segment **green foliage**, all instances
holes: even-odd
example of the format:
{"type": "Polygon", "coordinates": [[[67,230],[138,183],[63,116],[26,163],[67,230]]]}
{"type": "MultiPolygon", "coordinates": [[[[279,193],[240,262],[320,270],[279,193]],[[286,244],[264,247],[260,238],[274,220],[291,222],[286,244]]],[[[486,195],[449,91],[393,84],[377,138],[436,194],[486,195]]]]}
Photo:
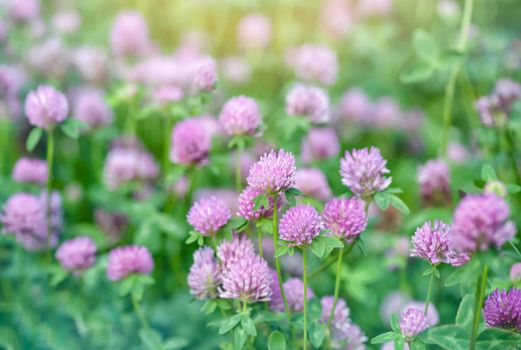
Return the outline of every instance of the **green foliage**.
{"type": "Polygon", "coordinates": [[[39,128],[33,128],[29,134],[26,141],[26,148],[28,152],[32,152],[39,142],[43,134],[43,129],[39,128]]]}
{"type": "Polygon", "coordinates": [[[283,334],[279,331],[275,331],[270,334],[268,342],[268,349],[271,350],[285,350],[286,348],[286,341],[283,334]]]}
{"type": "Polygon", "coordinates": [[[59,125],[60,128],[63,132],[65,134],[69,137],[73,139],[77,139],[80,135],[81,129],[83,129],[87,127],[85,123],[80,120],[76,118],[67,118],[64,122],[59,125]]]}

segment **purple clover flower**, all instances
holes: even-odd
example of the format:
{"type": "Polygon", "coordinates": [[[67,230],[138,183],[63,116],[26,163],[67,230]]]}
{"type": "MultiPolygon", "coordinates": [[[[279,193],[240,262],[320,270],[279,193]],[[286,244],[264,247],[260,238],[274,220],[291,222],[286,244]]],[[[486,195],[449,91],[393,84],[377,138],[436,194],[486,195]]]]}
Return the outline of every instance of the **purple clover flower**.
{"type": "Polygon", "coordinates": [[[120,280],[134,273],[141,274],[150,274],[154,265],[152,257],[146,247],[131,245],[130,246],[120,247],[114,249],[110,252],[108,260],[107,275],[108,279],[112,281],[120,280]]]}
{"type": "Polygon", "coordinates": [[[496,289],[486,300],[484,307],[485,320],[488,327],[494,327],[503,328],[511,330],[517,330],[517,332],[521,332],[521,289],[516,288],[512,288],[508,291],[496,289]]]}
{"type": "Polygon", "coordinates": [[[56,258],[60,263],[64,269],[72,272],[77,275],[89,268],[95,263],[96,246],[93,240],[87,236],[80,236],[62,243],[56,252],[56,258]]]}
{"type": "Polygon", "coordinates": [[[279,238],[288,242],[290,246],[295,246],[300,247],[309,245],[320,233],[324,226],[322,219],[316,209],[309,205],[298,205],[289,209],[288,209],[280,221],[279,226],[279,238]]]}
{"type": "Polygon", "coordinates": [[[281,149],[278,152],[272,151],[263,155],[258,162],[254,163],[250,169],[247,179],[248,185],[263,192],[268,195],[273,195],[287,190],[295,185],[295,174],[296,170],[295,165],[295,158],[292,154],[281,149]]]}
{"type": "Polygon", "coordinates": [[[238,299],[247,303],[252,303],[270,300],[272,293],[271,285],[272,283],[272,273],[266,261],[258,255],[246,255],[243,259],[239,259],[223,270],[222,277],[222,286],[218,296],[227,299],[238,299]]]}
{"type": "Polygon", "coordinates": [[[226,224],[231,217],[231,211],[223,200],[214,196],[202,198],[202,199],[194,203],[188,213],[187,218],[188,221],[197,231],[206,236],[213,236],[226,224]]]}
{"type": "Polygon", "coordinates": [[[214,253],[212,249],[208,247],[203,247],[194,252],[194,262],[190,269],[188,276],[188,284],[190,289],[190,293],[199,299],[211,299],[216,297],[218,291],[217,289],[221,282],[221,270],[214,256],[214,253]]]}
{"type": "Polygon", "coordinates": [[[348,187],[355,194],[363,198],[369,198],[378,192],[385,190],[391,183],[392,179],[384,176],[390,172],[386,167],[387,162],[382,156],[379,149],[374,146],[369,149],[366,148],[359,150],[354,149],[350,152],[346,152],[344,157],[341,161],[340,166],[341,168],[340,173],[342,177],[342,183],[348,187]]]}
{"type": "Polygon", "coordinates": [[[240,135],[253,135],[259,126],[261,119],[259,108],[256,101],[252,98],[244,96],[238,96],[227,101],[223,107],[219,116],[219,120],[227,135],[231,136],[240,135]]]}
{"type": "Polygon", "coordinates": [[[358,198],[353,197],[351,198],[334,198],[327,202],[324,208],[323,213],[325,228],[331,231],[332,234],[340,238],[350,241],[358,237],[365,229],[368,221],[364,206],[365,206],[364,202],[358,198]]]}
{"type": "Polygon", "coordinates": [[[425,330],[428,326],[427,320],[423,312],[415,308],[407,308],[401,315],[399,322],[400,329],[402,334],[407,342],[409,342],[414,339],[417,335],[425,330]]]}
{"type": "Polygon", "coordinates": [[[34,126],[48,130],[53,129],[58,124],[67,118],[69,111],[69,105],[65,96],[53,87],[48,85],[40,85],[35,91],[31,91],[28,95],[25,102],[25,112],[30,124],[34,126]]]}
{"type": "Polygon", "coordinates": [[[515,224],[507,218],[510,216],[510,210],[508,205],[503,198],[493,194],[484,194],[482,195],[468,195],[460,201],[454,212],[453,227],[451,238],[456,248],[467,253],[471,253],[478,250],[483,251],[487,249],[492,245],[500,247],[514,236],[516,232],[515,224]]]}

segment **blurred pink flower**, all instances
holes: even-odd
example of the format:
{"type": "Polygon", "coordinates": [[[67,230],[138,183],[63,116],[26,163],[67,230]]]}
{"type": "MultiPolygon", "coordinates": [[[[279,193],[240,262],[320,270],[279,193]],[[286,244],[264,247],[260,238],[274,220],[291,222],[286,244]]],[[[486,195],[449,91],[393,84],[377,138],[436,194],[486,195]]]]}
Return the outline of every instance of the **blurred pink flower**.
{"type": "Polygon", "coordinates": [[[41,185],[46,184],[48,176],[48,171],[47,162],[43,160],[23,157],[18,160],[13,168],[13,172],[12,176],[15,181],[22,183],[35,183],[41,185]]]}
{"type": "Polygon", "coordinates": [[[69,111],[69,105],[65,96],[53,87],[48,85],[40,85],[35,91],[31,91],[28,95],[25,102],[25,112],[31,125],[48,130],[53,129],[58,124],[67,118],[69,111]]]}
{"type": "Polygon", "coordinates": [[[72,104],[73,116],[88,125],[91,129],[94,128],[101,127],[108,124],[112,121],[113,115],[112,111],[104,99],[103,90],[88,88],[80,90],[72,100],[72,104]]]}
{"type": "Polygon", "coordinates": [[[7,1],[8,9],[8,13],[10,18],[15,21],[28,21],[35,20],[40,14],[40,4],[39,0],[11,0],[7,1]]]}
{"type": "Polygon", "coordinates": [[[299,78],[308,82],[317,82],[323,85],[328,86],[333,85],[337,78],[339,67],[336,53],[328,47],[322,45],[304,44],[304,45],[291,49],[287,54],[287,60],[288,66],[294,70],[294,74],[299,78]]]}
{"type": "Polygon", "coordinates": [[[125,58],[129,56],[142,56],[150,50],[151,44],[149,36],[148,27],[144,18],[138,11],[128,11],[120,11],[115,18],[112,27],[110,35],[110,42],[112,50],[116,57],[121,58],[125,58]]]}
{"type": "Polygon", "coordinates": [[[72,272],[77,275],[89,268],[94,264],[96,256],[96,246],[93,240],[87,236],[80,236],[73,239],[66,241],[60,245],[55,254],[56,258],[62,266],[65,269],[72,272]]]}
{"type": "Polygon", "coordinates": [[[216,197],[208,197],[199,200],[194,203],[187,215],[187,220],[189,224],[193,226],[195,230],[206,236],[214,236],[228,221],[231,217],[230,209],[227,207],[224,201],[216,197]]]}
{"type": "Polygon", "coordinates": [[[309,85],[299,84],[293,86],[286,96],[286,113],[292,116],[303,117],[307,118],[311,123],[326,123],[330,121],[329,98],[325,91],[321,88],[309,85]]]}
{"type": "Polygon", "coordinates": [[[329,184],[326,177],[323,172],[319,169],[313,168],[305,168],[303,169],[297,169],[295,177],[295,187],[303,193],[303,195],[323,201],[324,201],[330,198],[332,194],[329,184]]]}
{"type": "Polygon", "coordinates": [[[272,37],[272,27],[270,19],[266,16],[260,13],[251,13],[240,19],[237,28],[237,39],[240,46],[245,49],[251,49],[258,50],[266,48],[270,44],[272,37]]]}
{"type": "Polygon", "coordinates": [[[301,157],[303,163],[308,164],[313,162],[335,157],[337,156],[340,150],[340,143],[337,134],[333,128],[311,128],[303,139],[301,149],[301,157]]]}
{"type": "Polygon", "coordinates": [[[261,116],[257,102],[252,98],[245,96],[240,96],[229,99],[223,106],[219,116],[219,121],[228,136],[245,135],[252,135],[256,133],[261,121],[261,116]]]}
{"type": "Polygon", "coordinates": [[[120,280],[132,274],[150,274],[153,268],[154,264],[152,257],[146,247],[135,245],[129,245],[131,246],[119,247],[114,249],[110,252],[108,260],[107,275],[108,279],[112,281],[120,280]]]}
{"type": "Polygon", "coordinates": [[[209,153],[211,145],[211,138],[210,134],[204,126],[202,121],[198,118],[190,118],[177,123],[172,132],[171,140],[170,159],[173,163],[191,165],[203,165],[207,163],[209,153]]]}

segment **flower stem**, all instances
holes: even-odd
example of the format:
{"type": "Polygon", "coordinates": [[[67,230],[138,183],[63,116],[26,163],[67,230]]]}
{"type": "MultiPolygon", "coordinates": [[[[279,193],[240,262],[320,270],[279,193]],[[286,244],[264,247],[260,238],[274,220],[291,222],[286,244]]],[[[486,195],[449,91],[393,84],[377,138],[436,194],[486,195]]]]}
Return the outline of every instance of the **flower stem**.
{"type": "MultiPolygon", "coordinates": [[[[313,279],[312,278],[326,270],[335,263],[336,260],[334,259],[330,259],[328,262],[322,265],[313,271],[309,274],[309,279],[313,279]]],[[[355,241],[350,244],[350,245],[346,250],[344,256],[345,256],[350,253],[350,252],[354,247],[356,243],[355,244],[355,241]]]]}
{"type": "Polygon", "coordinates": [[[328,328],[331,330],[333,320],[336,307],[338,300],[339,293],[339,289],[341,273],[342,261],[344,249],[343,248],[339,250],[337,262],[336,273],[336,277],[334,291],[334,296],[333,303],[330,316],[329,315],[328,324],[328,328]]]}
{"type": "MultiPolygon", "coordinates": [[[[458,62],[452,66],[447,84],[445,88],[445,95],[443,109],[443,128],[441,148],[441,154],[445,155],[446,153],[451,123],[451,116],[452,106],[457,78],[462,66],[462,64],[458,62]]],[[[464,9],[457,47],[458,52],[463,53],[466,49],[469,29],[472,16],[472,11],[474,0],[465,0],[464,9]]]]}
{"type": "MultiPolygon", "coordinates": [[[[516,153],[514,139],[510,130],[508,130],[508,126],[506,124],[503,128],[503,131],[506,143],[507,151],[516,183],[521,184],[521,174],[517,162],[518,157],[516,153]]],[[[519,194],[517,194],[517,198],[519,203],[521,203],[521,199],[519,194]]]]}
{"type": "Polygon", "coordinates": [[[258,226],[257,225],[258,242],[259,253],[262,258],[263,256],[262,237],[262,232],[260,227],[258,226]]]}
{"type": "Polygon", "coordinates": [[[432,291],[432,287],[434,278],[434,271],[435,267],[433,266],[432,265],[432,270],[430,275],[430,279],[428,289],[426,300],[425,302],[424,315],[427,316],[428,310],[429,305],[432,291]]]}
{"type": "Polygon", "coordinates": [[[170,122],[168,116],[169,115],[164,115],[163,118],[163,151],[162,168],[164,176],[165,178],[168,174],[168,172],[170,165],[169,157],[170,145],[170,135],[171,131],[170,122]]]}
{"type": "Polygon", "coordinates": [[[289,321],[291,314],[287,301],[284,289],[283,288],[283,283],[280,263],[279,258],[275,254],[278,244],[278,225],[277,221],[278,201],[278,196],[276,193],[273,197],[273,237],[274,253],[274,257],[276,268],[279,286],[284,305],[284,308],[287,315],[289,321]]]}
{"type": "Polygon", "coordinates": [[[478,282],[476,286],[476,300],[473,318],[473,325],[470,340],[469,350],[476,350],[476,341],[480,320],[481,313],[483,305],[483,302],[487,279],[488,273],[488,266],[486,262],[483,267],[481,278],[478,282]]]}
{"type": "Polygon", "coordinates": [[[236,158],[235,178],[236,184],[236,188],[237,192],[241,192],[242,183],[241,172],[241,147],[237,145],[236,158]]]}
{"type": "Polygon", "coordinates": [[[144,316],[138,300],[137,299],[134,293],[131,293],[131,298],[133,306],[134,309],[143,328],[148,329],[150,328],[144,316]]]}
{"type": "Polygon", "coordinates": [[[47,132],[48,137],[47,144],[47,161],[48,171],[47,186],[46,209],[46,220],[47,228],[46,245],[49,249],[51,238],[52,225],[51,216],[52,216],[51,209],[52,184],[53,178],[53,168],[54,146],[54,134],[52,129],[47,132]]]}
{"type": "Polygon", "coordinates": [[[303,248],[303,277],[304,291],[303,312],[304,327],[303,332],[303,349],[306,350],[307,348],[307,293],[307,248],[303,248]]]}

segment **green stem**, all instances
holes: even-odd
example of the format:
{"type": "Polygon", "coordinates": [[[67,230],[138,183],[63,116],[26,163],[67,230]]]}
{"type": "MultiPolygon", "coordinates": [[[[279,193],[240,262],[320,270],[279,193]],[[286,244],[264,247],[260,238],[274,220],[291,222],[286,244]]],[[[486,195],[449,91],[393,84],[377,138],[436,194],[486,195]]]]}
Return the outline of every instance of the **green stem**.
{"type": "Polygon", "coordinates": [[[470,340],[469,350],[476,350],[476,339],[478,334],[478,330],[479,326],[481,313],[483,305],[483,302],[486,285],[488,273],[488,266],[486,262],[483,267],[482,275],[481,276],[481,280],[477,282],[476,289],[476,301],[473,318],[473,325],[470,340]]]}
{"type": "Polygon", "coordinates": [[[434,271],[435,267],[433,265],[432,268],[433,269],[431,272],[430,278],[427,295],[425,303],[424,314],[426,316],[427,316],[428,310],[429,305],[432,291],[432,286],[434,278],[434,271]]]}
{"type": "Polygon", "coordinates": [[[278,245],[278,226],[277,222],[278,202],[278,196],[276,193],[273,197],[274,208],[273,209],[273,235],[274,255],[279,287],[280,289],[285,311],[289,321],[291,314],[287,301],[284,289],[283,288],[283,283],[280,263],[279,258],[275,255],[278,245]]]}
{"type": "Polygon", "coordinates": [[[52,129],[50,129],[47,134],[48,135],[47,146],[47,159],[48,173],[47,186],[46,209],[46,220],[47,228],[46,247],[49,248],[51,239],[52,223],[51,218],[52,214],[51,205],[52,190],[53,172],[54,143],[54,134],[52,129]]]}
{"type": "MultiPolygon", "coordinates": [[[[445,157],[448,142],[452,116],[452,106],[457,78],[461,68],[461,63],[457,62],[452,66],[449,78],[445,90],[445,95],[443,109],[443,128],[441,148],[441,154],[445,157]]],[[[472,11],[474,0],[465,0],[464,10],[457,46],[457,52],[463,53],[466,49],[469,29],[472,16],[472,11]]]]}
{"type": "Polygon", "coordinates": [[[304,320],[303,339],[303,349],[306,350],[307,348],[307,328],[308,330],[307,321],[307,248],[303,248],[303,283],[304,293],[303,316],[304,320]]]}
{"type": "Polygon", "coordinates": [[[196,172],[192,166],[190,166],[187,172],[188,181],[189,181],[188,189],[186,194],[185,203],[185,207],[187,211],[189,210],[192,202],[193,193],[195,188],[195,184],[196,172]]]}
{"type": "Polygon", "coordinates": [[[262,238],[262,231],[260,227],[258,225],[257,227],[258,243],[259,253],[261,257],[263,257],[263,253],[262,238]]]}
{"type": "Polygon", "coordinates": [[[503,128],[507,149],[509,156],[512,168],[514,175],[518,184],[521,184],[521,174],[519,168],[517,164],[517,158],[518,158],[515,151],[515,145],[514,140],[511,133],[508,129],[509,128],[506,124],[503,128]]]}
{"type": "Polygon", "coordinates": [[[521,257],[521,253],[512,241],[511,239],[509,242],[510,244],[519,256],[521,257]]]}
{"type": "MultiPolygon", "coordinates": [[[[335,259],[330,259],[328,262],[322,265],[315,270],[310,273],[309,275],[309,279],[311,279],[317,275],[318,275],[329,268],[329,267],[333,265],[336,261],[335,259]]],[[[350,253],[350,252],[353,248],[355,246],[355,242],[353,242],[346,250],[344,256],[345,256],[350,253]]]]}
{"type": "Polygon", "coordinates": [[[134,309],[143,328],[148,329],[150,328],[144,316],[138,300],[137,299],[134,293],[131,293],[131,298],[133,306],[134,309]]]}
{"type": "Polygon", "coordinates": [[[236,165],[235,172],[236,188],[237,192],[241,192],[242,183],[241,172],[241,147],[238,146],[237,148],[236,157],[236,165]]]}
{"type": "Polygon", "coordinates": [[[163,162],[162,166],[164,178],[165,177],[167,176],[170,164],[169,156],[170,146],[170,137],[171,129],[169,121],[168,115],[163,115],[163,157],[162,162],[163,162]]]}
{"type": "Polygon", "coordinates": [[[337,262],[336,273],[336,277],[334,291],[334,296],[333,303],[330,315],[328,321],[328,328],[331,330],[333,320],[336,307],[338,301],[341,273],[342,261],[344,249],[343,248],[339,250],[337,262]]]}

